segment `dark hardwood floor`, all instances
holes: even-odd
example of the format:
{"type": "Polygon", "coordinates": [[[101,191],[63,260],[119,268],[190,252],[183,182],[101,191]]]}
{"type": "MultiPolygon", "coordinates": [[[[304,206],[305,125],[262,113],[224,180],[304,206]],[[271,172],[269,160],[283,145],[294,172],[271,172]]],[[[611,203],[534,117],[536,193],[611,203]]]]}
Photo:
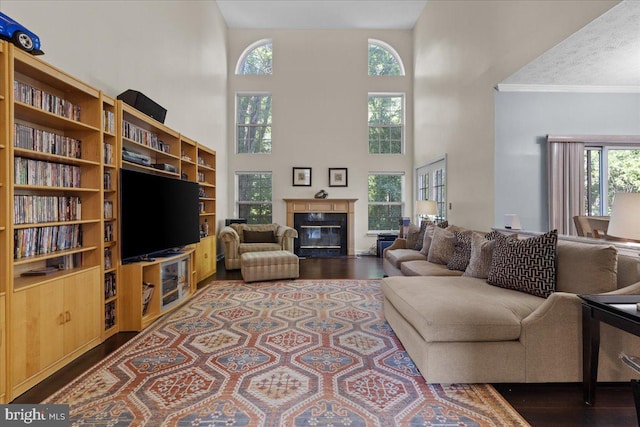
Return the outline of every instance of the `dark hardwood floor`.
{"type": "MultiPolygon", "coordinates": [[[[582,383],[571,383],[569,384],[493,384],[496,388],[523,417],[534,427],[547,427],[551,426],[572,427],[604,426],[609,427],[626,427],[638,425],[630,384],[623,383],[607,384],[598,384],[596,405],[592,407],[585,406],[582,399],[582,383]]],[[[133,337],[136,333],[124,332],[112,337],[14,400],[12,403],[39,403],[55,391],[61,388],[133,337]]],[[[380,258],[364,256],[344,258],[308,258],[300,261],[300,279],[347,279],[380,278],[384,275],[380,258]]],[[[226,271],[220,261],[215,277],[208,279],[227,280],[241,279],[239,271],[226,271]]]]}

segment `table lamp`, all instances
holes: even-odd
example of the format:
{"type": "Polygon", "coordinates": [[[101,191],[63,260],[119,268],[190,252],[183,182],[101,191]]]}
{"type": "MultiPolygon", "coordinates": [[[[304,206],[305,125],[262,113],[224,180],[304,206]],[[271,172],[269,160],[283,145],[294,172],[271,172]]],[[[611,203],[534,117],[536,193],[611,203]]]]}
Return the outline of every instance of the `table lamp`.
{"type": "Polygon", "coordinates": [[[432,219],[430,218],[438,215],[437,207],[437,202],[434,200],[418,200],[416,203],[416,210],[418,215],[421,220],[425,217],[428,219],[432,219]]]}
{"type": "Polygon", "coordinates": [[[620,238],[631,241],[640,242],[640,193],[616,193],[613,203],[611,211],[610,219],[607,231],[607,235],[620,238]]]}

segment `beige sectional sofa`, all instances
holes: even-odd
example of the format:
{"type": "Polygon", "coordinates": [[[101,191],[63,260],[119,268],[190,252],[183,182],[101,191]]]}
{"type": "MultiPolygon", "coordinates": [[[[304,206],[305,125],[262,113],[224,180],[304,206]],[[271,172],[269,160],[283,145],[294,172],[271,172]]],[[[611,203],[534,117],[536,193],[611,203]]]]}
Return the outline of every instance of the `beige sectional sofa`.
{"type": "MultiPolygon", "coordinates": [[[[582,380],[582,342],[581,301],[577,294],[611,293],[616,294],[640,294],[639,261],[637,257],[618,255],[616,248],[610,245],[581,243],[559,240],[556,249],[555,292],[545,297],[489,284],[486,278],[462,276],[462,271],[451,271],[445,265],[430,263],[425,256],[401,243],[386,250],[384,255],[385,271],[390,277],[383,278],[384,312],[387,320],[426,380],[431,383],[522,382],[578,382],[582,380]]],[[[602,324],[598,381],[627,381],[633,374],[618,358],[621,351],[640,355],[640,338],[602,324]]]]}

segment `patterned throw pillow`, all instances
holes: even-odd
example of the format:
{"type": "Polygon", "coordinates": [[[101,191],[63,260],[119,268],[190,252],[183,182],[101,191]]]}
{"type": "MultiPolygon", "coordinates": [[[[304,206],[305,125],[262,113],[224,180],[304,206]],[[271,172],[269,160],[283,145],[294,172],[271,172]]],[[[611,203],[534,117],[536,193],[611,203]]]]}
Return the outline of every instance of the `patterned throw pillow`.
{"type": "Polygon", "coordinates": [[[487,279],[492,260],[495,244],[495,235],[491,232],[484,236],[478,233],[473,233],[471,240],[471,251],[469,263],[463,274],[465,276],[487,279]]]}
{"type": "Polygon", "coordinates": [[[428,256],[428,254],[436,225],[432,224],[428,224],[425,231],[423,241],[423,245],[421,250],[419,252],[425,256],[428,256]]]}
{"type": "Polygon", "coordinates": [[[417,236],[417,240],[415,245],[414,248],[415,250],[420,251],[422,250],[424,241],[424,235],[429,224],[432,224],[432,222],[428,220],[423,220],[421,223],[419,231],[417,236]]]}
{"type": "Polygon", "coordinates": [[[427,259],[430,262],[438,264],[448,264],[455,250],[455,237],[454,232],[437,227],[435,226],[432,240],[430,246],[427,259]]]}
{"type": "Polygon", "coordinates": [[[501,287],[521,291],[545,298],[555,292],[556,280],[556,261],[557,229],[541,235],[523,240],[512,239],[501,235],[496,236],[496,244],[488,276],[488,283],[501,287]]]}
{"type": "Polygon", "coordinates": [[[454,231],[455,245],[454,252],[447,264],[447,268],[450,270],[454,270],[465,271],[469,263],[471,255],[472,237],[472,231],[454,231]]]}
{"type": "Polygon", "coordinates": [[[413,248],[416,244],[419,237],[419,228],[414,224],[410,224],[407,230],[406,243],[406,248],[413,248]]]}

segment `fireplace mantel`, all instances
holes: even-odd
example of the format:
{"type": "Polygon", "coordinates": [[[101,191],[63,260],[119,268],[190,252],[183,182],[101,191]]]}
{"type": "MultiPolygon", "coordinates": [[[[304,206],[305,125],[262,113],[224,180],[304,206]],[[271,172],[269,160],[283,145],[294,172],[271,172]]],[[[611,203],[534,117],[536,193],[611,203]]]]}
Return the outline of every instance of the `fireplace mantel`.
{"type": "Polygon", "coordinates": [[[355,230],[354,226],[355,212],[355,202],[359,199],[283,199],[286,203],[287,207],[286,212],[286,216],[287,226],[294,227],[294,213],[347,213],[348,255],[352,256],[355,255],[355,230]]]}

